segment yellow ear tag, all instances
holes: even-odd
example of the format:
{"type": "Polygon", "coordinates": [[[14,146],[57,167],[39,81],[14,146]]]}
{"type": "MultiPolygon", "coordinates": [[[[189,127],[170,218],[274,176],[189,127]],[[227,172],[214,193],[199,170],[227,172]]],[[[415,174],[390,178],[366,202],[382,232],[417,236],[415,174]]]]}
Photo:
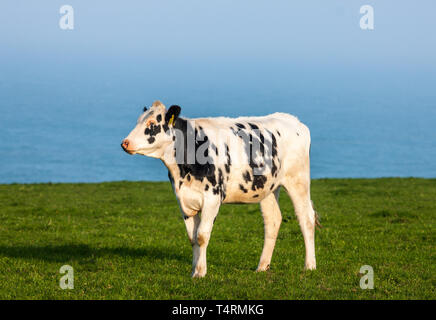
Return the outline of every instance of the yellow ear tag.
{"type": "Polygon", "coordinates": [[[174,115],[172,115],[169,121],[169,126],[172,126],[174,121],[174,115]]]}

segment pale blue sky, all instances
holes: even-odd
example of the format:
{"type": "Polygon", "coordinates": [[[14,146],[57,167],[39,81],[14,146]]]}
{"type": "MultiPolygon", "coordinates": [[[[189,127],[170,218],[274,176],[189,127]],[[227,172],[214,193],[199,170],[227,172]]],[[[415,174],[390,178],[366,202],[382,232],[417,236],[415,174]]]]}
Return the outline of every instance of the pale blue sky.
{"type": "Polygon", "coordinates": [[[280,0],[271,1],[261,0],[177,0],[115,1],[101,0],[87,1],[81,0],[43,1],[3,0],[0,4],[0,57],[2,66],[22,57],[32,62],[48,59],[64,61],[66,56],[93,61],[116,60],[120,58],[134,62],[146,58],[175,61],[196,60],[217,62],[280,61],[287,63],[320,66],[357,66],[361,65],[428,69],[436,69],[436,1],[422,0],[416,2],[393,0],[317,0],[298,1],[280,0]],[[66,32],[58,27],[59,9],[62,4],[71,4],[75,10],[75,30],[66,32]],[[375,31],[364,31],[359,28],[360,6],[366,4],[373,5],[375,13],[375,31]]]}

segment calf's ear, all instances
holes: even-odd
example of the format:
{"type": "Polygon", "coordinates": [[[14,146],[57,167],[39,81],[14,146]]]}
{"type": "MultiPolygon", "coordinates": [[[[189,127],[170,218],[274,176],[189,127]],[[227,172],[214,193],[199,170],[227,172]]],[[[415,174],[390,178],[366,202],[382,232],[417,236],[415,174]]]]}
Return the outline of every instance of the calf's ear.
{"type": "Polygon", "coordinates": [[[165,116],[165,123],[171,126],[172,126],[179,115],[181,110],[180,106],[176,105],[172,105],[166,113],[165,116]]]}

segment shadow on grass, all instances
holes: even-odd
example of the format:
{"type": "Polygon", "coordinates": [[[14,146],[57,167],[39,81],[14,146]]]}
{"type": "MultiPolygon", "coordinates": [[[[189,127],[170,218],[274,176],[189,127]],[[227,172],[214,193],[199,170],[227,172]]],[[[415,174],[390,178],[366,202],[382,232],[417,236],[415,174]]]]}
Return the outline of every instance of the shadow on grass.
{"type": "Polygon", "coordinates": [[[417,219],[419,217],[415,214],[407,211],[389,210],[380,210],[378,211],[370,214],[369,216],[372,218],[377,218],[384,219],[392,223],[406,223],[417,219]]]}
{"type": "Polygon", "coordinates": [[[0,246],[0,257],[4,257],[29,259],[36,259],[55,262],[62,262],[74,260],[87,260],[104,256],[116,256],[136,258],[139,259],[145,257],[155,260],[178,260],[186,262],[190,262],[190,257],[174,253],[174,248],[169,248],[150,247],[142,248],[116,247],[112,248],[110,247],[96,248],[83,244],[73,244],[69,245],[60,245],[56,246],[52,245],[40,246],[0,246]]]}

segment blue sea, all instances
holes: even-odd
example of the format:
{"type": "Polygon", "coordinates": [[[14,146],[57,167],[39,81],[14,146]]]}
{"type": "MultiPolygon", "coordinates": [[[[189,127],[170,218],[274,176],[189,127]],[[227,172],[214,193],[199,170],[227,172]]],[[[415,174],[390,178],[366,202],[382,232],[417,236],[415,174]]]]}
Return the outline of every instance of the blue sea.
{"type": "Polygon", "coordinates": [[[302,65],[295,62],[259,61],[231,61],[215,63],[212,59],[178,61],[173,59],[154,61],[136,59],[132,61],[120,60],[115,57],[101,59],[30,57],[3,62],[0,77],[0,183],[71,182],[93,182],[123,180],[167,180],[167,170],[159,160],[125,154],[120,147],[121,140],[132,130],[143,107],[148,106],[155,100],[161,100],[165,105],[177,104],[182,107],[182,116],[189,117],[266,115],[275,112],[285,112],[295,115],[310,128],[312,137],[311,158],[311,173],[313,178],[336,177],[436,177],[436,75],[424,69],[381,67],[368,68],[358,65],[302,65]]]}

